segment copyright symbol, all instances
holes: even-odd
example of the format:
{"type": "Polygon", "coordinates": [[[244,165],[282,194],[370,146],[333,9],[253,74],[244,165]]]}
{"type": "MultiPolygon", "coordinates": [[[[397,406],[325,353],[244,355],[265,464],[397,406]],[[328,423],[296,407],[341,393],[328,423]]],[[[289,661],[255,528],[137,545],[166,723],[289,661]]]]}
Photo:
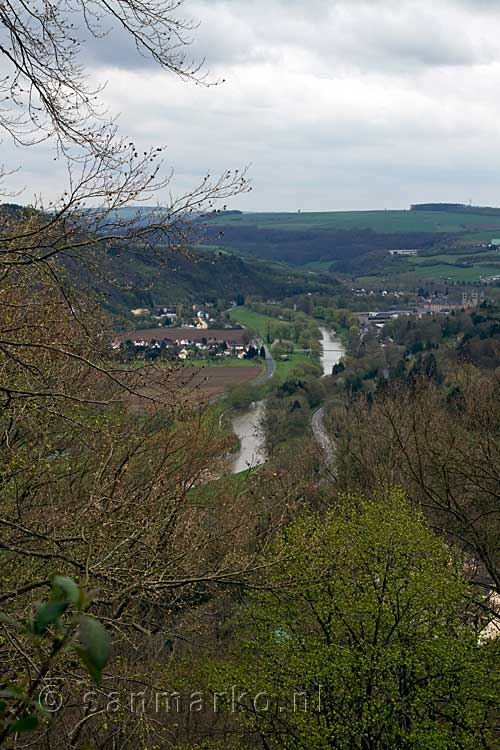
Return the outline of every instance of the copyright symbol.
{"type": "Polygon", "coordinates": [[[42,688],[38,697],[38,701],[40,709],[49,713],[56,713],[62,707],[63,701],[63,697],[57,686],[49,684],[42,688]]]}

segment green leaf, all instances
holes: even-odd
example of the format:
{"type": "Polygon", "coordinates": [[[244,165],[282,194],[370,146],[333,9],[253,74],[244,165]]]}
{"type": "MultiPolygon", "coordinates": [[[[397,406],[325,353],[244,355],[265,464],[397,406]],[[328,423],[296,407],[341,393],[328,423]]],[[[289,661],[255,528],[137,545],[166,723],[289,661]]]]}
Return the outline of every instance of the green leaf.
{"type": "Polygon", "coordinates": [[[80,645],[78,652],[90,675],[96,684],[100,684],[103,669],[108,661],[110,653],[110,636],[102,624],[97,620],[87,616],[80,617],[79,633],[80,645]]]}
{"type": "Polygon", "coordinates": [[[6,709],[7,705],[8,704],[4,701],[1,701],[0,699],[0,714],[4,713],[6,709]]]}
{"type": "Polygon", "coordinates": [[[41,605],[38,609],[34,620],[33,627],[35,634],[42,635],[46,630],[48,626],[57,622],[68,606],[68,602],[50,601],[41,605]]]}
{"type": "Polygon", "coordinates": [[[12,734],[16,733],[32,731],[37,728],[38,724],[38,718],[34,715],[30,715],[21,718],[14,722],[9,728],[9,733],[12,734]]]}
{"type": "Polygon", "coordinates": [[[80,591],[78,585],[71,578],[57,575],[52,577],[51,582],[52,595],[54,600],[61,601],[66,601],[73,605],[78,605],[80,600],[80,591]]]}

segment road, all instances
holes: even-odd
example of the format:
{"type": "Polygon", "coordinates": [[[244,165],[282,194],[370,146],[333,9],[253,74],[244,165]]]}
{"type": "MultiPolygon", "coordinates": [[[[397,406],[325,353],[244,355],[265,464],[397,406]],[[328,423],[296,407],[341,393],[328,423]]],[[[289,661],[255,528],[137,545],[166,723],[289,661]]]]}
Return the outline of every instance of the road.
{"type": "MultiPolygon", "coordinates": [[[[273,377],[276,369],[276,364],[268,348],[260,338],[257,338],[251,343],[259,349],[264,345],[266,370],[253,381],[252,382],[253,385],[262,385],[273,377]]],[[[230,318],[230,312],[235,308],[230,308],[222,312],[230,318]]]]}
{"type": "Polygon", "coordinates": [[[335,449],[334,442],[326,431],[323,421],[325,414],[325,408],[321,407],[312,416],[311,424],[313,435],[323,454],[326,466],[330,467],[333,465],[335,457],[335,449]]]}
{"type": "MultiPolygon", "coordinates": [[[[266,370],[253,381],[253,385],[260,385],[268,381],[274,375],[276,367],[274,360],[267,346],[264,345],[266,370]]],[[[258,344],[259,349],[263,344],[261,340],[258,344]]]]}

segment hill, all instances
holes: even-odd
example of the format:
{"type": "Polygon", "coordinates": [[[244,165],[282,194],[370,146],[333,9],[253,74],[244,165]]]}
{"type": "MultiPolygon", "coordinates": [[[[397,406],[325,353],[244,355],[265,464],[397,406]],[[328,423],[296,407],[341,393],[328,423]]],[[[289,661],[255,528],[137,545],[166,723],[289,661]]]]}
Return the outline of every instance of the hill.
{"type": "MultiPolygon", "coordinates": [[[[330,295],[338,291],[341,285],[329,274],[315,274],[303,269],[293,269],[283,264],[266,262],[258,258],[241,258],[236,255],[215,250],[203,252],[198,249],[176,254],[166,248],[156,247],[157,259],[152,259],[142,250],[118,254],[112,247],[103,259],[100,279],[97,290],[102,296],[106,307],[113,313],[128,317],[133,308],[148,308],[163,304],[199,304],[203,302],[217,303],[219,307],[227,306],[240,295],[279,299],[311,292],[330,295]]],[[[83,284],[92,282],[82,269],[73,269],[83,284]]]]}
{"type": "Polygon", "coordinates": [[[480,207],[464,207],[463,212],[450,208],[446,210],[437,210],[431,206],[446,206],[450,204],[424,204],[426,209],[393,210],[278,213],[271,212],[215,215],[210,218],[210,222],[219,225],[247,227],[262,229],[277,229],[285,231],[318,230],[369,230],[384,234],[414,232],[423,233],[460,233],[468,231],[500,230],[500,209],[492,209],[480,207]]]}
{"type": "MultiPolygon", "coordinates": [[[[208,243],[217,241],[225,249],[231,248],[242,255],[284,261],[297,267],[304,266],[311,270],[344,274],[355,277],[381,274],[391,276],[407,272],[414,275],[453,276],[444,269],[423,265],[412,264],[406,259],[390,257],[388,250],[414,249],[427,258],[460,252],[467,256],[500,235],[500,209],[464,206],[457,204],[421,204],[404,211],[373,211],[290,213],[254,213],[230,215],[215,215],[206,221],[208,243]]],[[[457,274],[467,280],[479,279],[482,275],[493,275],[495,268],[483,258],[481,270],[476,274],[471,268],[480,260],[477,255],[470,265],[467,258],[467,274],[457,274]]],[[[455,265],[456,258],[451,258],[451,265],[455,265]]]]}

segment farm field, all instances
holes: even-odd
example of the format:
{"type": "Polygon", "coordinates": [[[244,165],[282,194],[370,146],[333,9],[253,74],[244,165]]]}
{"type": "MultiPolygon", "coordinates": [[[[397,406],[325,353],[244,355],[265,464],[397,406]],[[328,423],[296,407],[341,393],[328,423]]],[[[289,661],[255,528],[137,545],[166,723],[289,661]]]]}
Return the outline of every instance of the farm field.
{"type": "Polygon", "coordinates": [[[323,273],[327,273],[331,271],[331,267],[335,264],[335,260],[329,259],[331,260],[324,260],[312,261],[307,263],[303,265],[303,268],[307,270],[312,272],[323,273]]]}
{"type": "Polygon", "coordinates": [[[491,237],[500,232],[500,216],[482,215],[483,214],[428,211],[390,210],[386,211],[311,212],[305,213],[251,213],[223,215],[211,219],[211,223],[267,229],[293,230],[297,231],[311,229],[370,229],[379,233],[405,232],[459,233],[469,231],[480,231],[491,237]]]}
{"type": "Polygon", "coordinates": [[[241,329],[201,329],[185,327],[184,328],[162,327],[146,329],[125,332],[117,337],[121,341],[125,341],[129,339],[142,339],[145,341],[150,341],[155,340],[160,341],[165,339],[176,340],[189,339],[193,341],[212,340],[230,340],[237,344],[241,344],[245,342],[245,332],[241,329]]]}
{"type": "Polygon", "coordinates": [[[186,368],[188,374],[193,376],[189,386],[200,393],[205,397],[210,397],[221,395],[227,387],[251,382],[258,376],[260,369],[253,364],[238,367],[227,366],[200,368],[186,368]]]}
{"type": "Polygon", "coordinates": [[[476,281],[480,281],[481,279],[500,274],[500,266],[484,265],[479,264],[469,267],[462,267],[445,263],[433,265],[421,265],[414,267],[414,273],[420,277],[427,277],[435,279],[448,279],[461,282],[476,281]]]}
{"type": "MultiPolygon", "coordinates": [[[[223,365],[203,368],[186,365],[179,367],[177,364],[173,366],[154,365],[137,374],[137,379],[136,387],[141,396],[156,400],[160,403],[201,402],[220,396],[228,387],[238,385],[250,383],[261,373],[262,367],[247,363],[240,366],[223,365]]],[[[138,400],[133,394],[130,398],[130,403],[137,404],[138,400]]]]}
{"type": "MultiPolygon", "coordinates": [[[[181,363],[176,363],[176,366],[185,367],[193,367],[198,369],[209,368],[238,367],[246,367],[251,366],[255,368],[259,366],[263,367],[263,360],[257,358],[253,360],[243,359],[236,357],[226,357],[217,359],[213,358],[207,359],[188,360],[181,363]]],[[[260,373],[256,372],[255,377],[260,373]]]]}

